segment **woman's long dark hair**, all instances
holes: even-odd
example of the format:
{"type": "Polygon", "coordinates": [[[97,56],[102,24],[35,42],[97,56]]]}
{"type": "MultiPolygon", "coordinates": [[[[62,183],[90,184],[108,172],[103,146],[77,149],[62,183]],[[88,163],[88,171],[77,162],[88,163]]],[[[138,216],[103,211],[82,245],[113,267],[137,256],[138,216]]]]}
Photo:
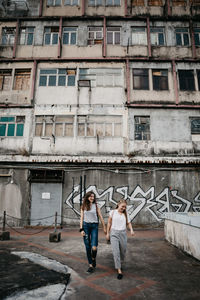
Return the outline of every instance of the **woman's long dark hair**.
{"type": "MultiPolygon", "coordinates": [[[[124,203],[127,205],[127,201],[124,199],[123,199],[119,200],[119,202],[117,204],[116,209],[118,209],[119,205],[119,204],[124,203]]],[[[125,216],[126,220],[126,224],[128,224],[128,220],[126,208],[123,212],[125,216]]]]}
{"type": "Polygon", "coordinates": [[[94,195],[94,202],[92,203],[96,203],[96,197],[94,193],[95,192],[89,191],[91,192],[87,192],[84,197],[83,202],[81,209],[84,210],[88,210],[86,211],[90,210],[90,201],[88,200],[91,195],[94,195]]]}

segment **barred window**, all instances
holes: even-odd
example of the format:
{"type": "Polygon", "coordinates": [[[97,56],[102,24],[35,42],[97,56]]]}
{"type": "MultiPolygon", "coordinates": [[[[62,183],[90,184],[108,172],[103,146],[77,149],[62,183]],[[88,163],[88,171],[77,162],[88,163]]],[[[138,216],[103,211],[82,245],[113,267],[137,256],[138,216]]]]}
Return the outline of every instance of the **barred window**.
{"type": "Polygon", "coordinates": [[[135,127],[134,125],[135,131],[135,140],[150,140],[150,117],[148,116],[136,116],[134,117],[135,127]]]}
{"type": "Polygon", "coordinates": [[[23,136],[24,130],[25,116],[1,116],[0,119],[0,136],[3,137],[21,137],[23,136]]]}

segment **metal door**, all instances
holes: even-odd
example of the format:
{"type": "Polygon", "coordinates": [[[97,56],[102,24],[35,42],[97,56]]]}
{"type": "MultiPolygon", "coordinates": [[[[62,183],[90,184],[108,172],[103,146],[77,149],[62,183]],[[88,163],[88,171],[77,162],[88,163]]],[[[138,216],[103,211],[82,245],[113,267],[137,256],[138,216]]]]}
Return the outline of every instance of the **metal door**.
{"type": "Polygon", "coordinates": [[[31,186],[31,225],[46,225],[48,226],[54,224],[55,220],[55,214],[57,211],[58,215],[57,221],[59,225],[61,222],[61,217],[62,195],[62,183],[32,183],[31,186]]]}

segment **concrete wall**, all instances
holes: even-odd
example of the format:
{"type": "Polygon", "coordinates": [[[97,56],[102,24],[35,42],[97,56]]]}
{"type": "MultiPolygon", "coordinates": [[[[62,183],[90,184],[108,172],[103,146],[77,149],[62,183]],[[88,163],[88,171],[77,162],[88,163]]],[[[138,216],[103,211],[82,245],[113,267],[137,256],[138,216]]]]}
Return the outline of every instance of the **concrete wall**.
{"type": "Polygon", "coordinates": [[[136,157],[140,154],[146,156],[157,155],[164,158],[171,155],[175,157],[179,156],[180,157],[186,155],[190,156],[197,155],[197,153],[200,153],[200,142],[197,136],[196,140],[194,142],[191,134],[190,121],[190,117],[194,117],[199,115],[198,111],[194,110],[183,110],[179,111],[171,109],[161,109],[157,110],[151,109],[129,109],[129,134],[130,138],[129,147],[129,153],[132,157],[136,156],[136,157]],[[145,141],[138,141],[134,139],[134,116],[150,116],[150,132],[151,136],[150,140],[145,141]]]}
{"type": "MultiPolygon", "coordinates": [[[[133,224],[140,224],[153,226],[162,223],[166,212],[200,212],[200,184],[198,178],[199,169],[191,165],[185,167],[172,165],[146,166],[138,164],[134,167],[129,165],[115,164],[102,164],[94,165],[90,164],[74,165],[65,165],[60,164],[59,168],[65,170],[65,174],[62,191],[62,212],[64,224],[78,224],[80,215],[80,176],[86,175],[86,191],[94,190],[103,215],[106,221],[107,220],[110,209],[115,208],[116,202],[122,198],[126,199],[128,204],[128,211],[133,224]]],[[[26,169],[9,169],[1,168],[1,173],[11,174],[11,177],[0,177],[1,201],[1,206],[0,213],[2,216],[4,209],[9,214],[15,217],[24,219],[30,216],[31,204],[29,201],[30,187],[27,181],[28,177],[28,169],[37,168],[41,169],[41,165],[28,164],[26,169]]],[[[53,167],[56,169],[56,165],[48,164],[48,171],[53,167]]]]}
{"type": "Polygon", "coordinates": [[[167,213],[165,217],[166,217],[165,222],[165,237],[167,241],[179,248],[185,252],[191,255],[197,259],[200,260],[200,215],[199,213],[195,214],[185,214],[167,213]]]}

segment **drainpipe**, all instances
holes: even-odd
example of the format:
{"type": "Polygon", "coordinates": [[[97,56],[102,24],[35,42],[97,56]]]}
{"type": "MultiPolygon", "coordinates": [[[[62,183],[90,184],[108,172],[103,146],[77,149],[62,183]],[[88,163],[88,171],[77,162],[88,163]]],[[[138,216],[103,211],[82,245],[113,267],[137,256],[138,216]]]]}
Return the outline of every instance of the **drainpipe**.
{"type": "Polygon", "coordinates": [[[125,16],[125,18],[128,14],[127,1],[128,0],[123,1],[125,2],[124,14],[125,16]]]}
{"type": "Polygon", "coordinates": [[[130,102],[130,72],[129,59],[126,59],[126,79],[127,95],[127,103],[129,106],[130,102]]]}
{"type": "Polygon", "coordinates": [[[103,57],[106,57],[106,50],[107,46],[106,41],[106,18],[104,15],[103,24],[103,57]]]}
{"type": "Polygon", "coordinates": [[[194,36],[193,23],[191,19],[190,22],[190,33],[191,39],[192,53],[192,57],[195,58],[196,58],[196,49],[194,36]]]}
{"type": "Polygon", "coordinates": [[[147,36],[148,50],[148,57],[151,57],[152,53],[151,52],[151,47],[150,32],[150,21],[148,16],[147,19],[147,36]]]}
{"type": "Polygon", "coordinates": [[[59,34],[58,49],[58,56],[56,57],[60,58],[61,57],[62,47],[62,27],[63,19],[64,18],[60,17],[59,28],[59,34]]]}
{"type": "Polygon", "coordinates": [[[32,104],[33,106],[35,95],[35,88],[36,82],[37,66],[37,60],[34,60],[33,69],[32,81],[31,94],[31,99],[33,103],[32,104]]]}
{"type": "Polygon", "coordinates": [[[85,0],[82,0],[82,11],[81,12],[83,17],[85,14],[85,0]]]}
{"type": "Polygon", "coordinates": [[[17,57],[16,56],[16,53],[17,45],[19,38],[19,20],[18,18],[16,25],[16,32],[14,44],[13,53],[13,58],[17,57]]]}
{"type": "Polygon", "coordinates": [[[179,104],[179,100],[178,87],[176,72],[176,67],[175,62],[176,61],[172,60],[173,75],[174,82],[175,96],[175,101],[177,106],[179,104]]]}
{"type": "Polygon", "coordinates": [[[40,0],[39,13],[39,17],[43,16],[42,15],[43,7],[43,0],[40,0]]]}

